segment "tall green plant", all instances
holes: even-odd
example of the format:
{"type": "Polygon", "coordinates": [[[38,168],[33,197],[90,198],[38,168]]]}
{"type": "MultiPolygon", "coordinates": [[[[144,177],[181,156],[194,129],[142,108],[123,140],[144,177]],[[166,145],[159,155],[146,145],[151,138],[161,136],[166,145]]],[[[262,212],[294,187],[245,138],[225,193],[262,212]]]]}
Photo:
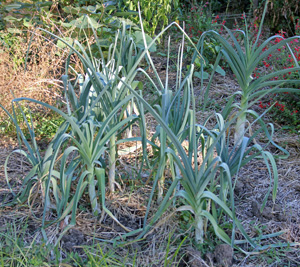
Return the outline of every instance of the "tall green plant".
{"type": "MultiPolygon", "coordinates": [[[[52,156],[56,146],[55,143],[56,139],[63,135],[68,126],[64,123],[59,127],[55,136],[48,146],[44,155],[41,152],[36,141],[34,125],[30,110],[31,109],[27,109],[29,113],[29,117],[24,112],[21,105],[17,105],[17,108],[12,102],[12,114],[0,104],[0,106],[5,112],[11,120],[16,128],[16,132],[19,144],[19,148],[12,151],[6,158],[4,166],[5,177],[10,190],[14,198],[10,201],[9,206],[18,203],[23,203],[28,200],[34,187],[40,185],[42,190],[42,193],[45,198],[49,199],[46,193],[46,187],[45,178],[49,173],[52,156]],[[25,158],[31,166],[30,172],[22,179],[20,188],[16,194],[10,184],[8,170],[8,164],[11,156],[16,154],[25,158]],[[23,121],[27,128],[30,137],[26,135],[20,126],[17,115],[18,110],[22,115],[23,121]]],[[[49,205],[45,205],[45,209],[49,211],[49,205]]]]}
{"type": "MultiPolygon", "coordinates": [[[[224,26],[227,31],[230,38],[230,41],[219,34],[215,31],[208,31],[203,34],[199,40],[197,47],[200,51],[203,51],[203,45],[206,36],[212,36],[222,44],[222,48],[219,55],[216,60],[213,73],[211,75],[210,80],[205,93],[204,105],[206,105],[208,95],[208,91],[210,88],[214,73],[222,56],[223,56],[233,72],[240,87],[240,90],[235,93],[233,99],[236,95],[240,96],[239,102],[234,103],[231,108],[237,108],[242,112],[240,112],[236,122],[234,139],[236,144],[241,144],[244,135],[248,116],[260,117],[250,109],[256,102],[268,94],[273,93],[284,92],[299,93],[299,90],[294,88],[287,88],[282,85],[287,84],[300,84],[300,80],[295,79],[287,81],[274,79],[275,77],[279,77],[290,72],[296,72],[300,70],[298,63],[292,52],[296,67],[273,72],[264,76],[254,79],[252,75],[257,67],[267,56],[283,46],[287,46],[291,52],[289,42],[295,39],[300,39],[300,36],[296,36],[282,40],[281,42],[274,45],[270,45],[272,40],[276,38],[283,38],[280,36],[273,36],[269,38],[260,45],[260,39],[263,23],[267,8],[268,0],[266,3],[262,19],[256,39],[254,43],[252,43],[248,30],[244,31],[239,31],[244,37],[243,42],[239,42],[232,31],[224,26]]],[[[196,60],[197,57],[196,52],[193,57],[192,62],[196,60]]],[[[247,23],[245,19],[246,28],[247,30],[247,23]]]]}
{"type": "MultiPolygon", "coordinates": [[[[233,189],[238,179],[238,175],[240,168],[244,166],[252,160],[256,158],[260,158],[264,161],[269,173],[270,180],[269,189],[264,198],[262,208],[263,209],[268,199],[270,193],[273,188],[272,198],[274,203],[276,198],[278,185],[278,172],[275,160],[272,154],[266,150],[268,144],[263,147],[255,142],[255,138],[260,132],[266,131],[265,126],[262,120],[261,121],[261,116],[250,124],[252,125],[258,121],[262,126],[257,130],[249,137],[244,137],[240,145],[230,145],[231,140],[229,136],[231,132],[226,129],[226,125],[222,116],[217,116],[217,126],[213,132],[217,136],[221,137],[216,145],[216,151],[224,163],[225,162],[228,166],[230,171],[231,177],[235,177],[235,181],[233,189]]],[[[272,139],[274,129],[272,125],[270,125],[271,129],[270,139],[272,139]]],[[[225,195],[221,195],[221,200],[226,199],[225,195]]],[[[220,173],[221,177],[222,176],[227,173],[220,173]]],[[[222,194],[226,194],[225,190],[222,194]]]]}
{"type": "MultiPolygon", "coordinates": [[[[98,187],[98,193],[101,197],[102,215],[106,213],[109,215],[126,230],[129,230],[120,224],[118,220],[113,215],[105,206],[105,167],[100,159],[107,149],[106,143],[116,131],[120,130],[123,126],[134,118],[131,116],[110,128],[109,123],[118,112],[122,106],[132,98],[131,94],[120,102],[112,111],[103,122],[99,122],[90,118],[83,117],[84,122],[79,124],[76,118],[68,115],[56,108],[47,104],[33,99],[25,98],[18,98],[12,101],[17,102],[26,100],[34,103],[39,104],[56,112],[64,118],[71,128],[71,133],[65,132],[54,140],[55,147],[52,151],[52,154],[48,160],[48,171],[41,181],[45,184],[45,193],[44,209],[42,223],[43,228],[55,222],[62,220],[72,211],[72,216],[70,224],[64,230],[63,234],[76,224],[76,212],[78,203],[86,187],[88,187],[88,191],[93,214],[97,215],[101,213],[100,205],[97,199],[96,186],[98,187]],[[70,140],[72,144],[67,147],[61,155],[60,171],[55,171],[55,163],[57,162],[62,146],[70,140]],[[57,214],[57,220],[50,222],[46,221],[46,215],[50,208],[55,207],[57,214]],[[71,185],[75,182],[75,194],[71,195],[71,185]],[[51,190],[56,204],[51,202],[51,190]],[[73,158],[71,162],[66,161],[73,153],[73,158]]],[[[35,168],[30,171],[35,173],[35,168]]]]}
{"type": "MultiPolygon", "coordinates": [[[[205,129],[205,135],[208,136],[208,141],[204,136],[195,122],[195,111],[192,116],[194,119],[189,126],[188,147],[188,155],[185,150],[178,138],[173,132],[160,115],[142,98],[132,91],[133,94],[143,103],[145,107],[154,117],[163,129],[175,148],[176,152],[169,147],[164,151],[171,154],[173,159],[177,164],[180,171],[180,176],[176,176],[176,178],[167,192],[156,215],[153,217],[152,222],[154,222],[171,202],[170,197],[179,180],[182,185],[183,189],[176,193],[176,197],[182,197],[188,204],[179,208],[178,211],[188,210],[194,214],[195,222],[195,238],[197,243],[202,243],[204,234],[204,224],[205,218],[211,222],[217,236],[229,244],[234,244],[234,238],[230,239],[224,231],[219,226],[216,220],[207,209],[207,201],[213,201],[223,209],[234,221],[234,222],[243,233],[247,239],[254,247],[256,246],[248,237],[243,228],[234,215],[234,207],[233,190],[231,184],[231,175],[227,164],[223,162],[219,156],[214,156],[215,148],[221,136],[215,137],[209,130],[205,129]],[[233,211],[228,208],[226,201],[222,201],[217,195],[206,189],[208,185],[217,178],[218,171],[225,172],[224,180],[226,181],[227,187],[220,190],[228,190],[230,193],[230,204],[233,211]],[[201,147],[200,153],[199,146],[201,147]]],[[[145,226],[144,233],[151,227],[151,223],[145,226]]],[[[153,188],[151,196],[153,196],[154,189],[153,188]]]]}
{"type": "MultiPolygon", "coordinates": [[[[178,63],[178,69],[176,79],[176,85],[175,90],[172,90],[169,85],[169,55],[170,51],[168,51],[168,56],[166,72],[166,81],[164,86],[154,65],[152,66],[158,80],[158,86],[148,75],[148,78],[158,94],[158,103],[153,106],[157,112],[163,119],[180,141],[183,142],[188,133],[188,127],[190,119],[191,89],[191,78],[192,74],[188,73],[185,77],[181,71],[183,62],[184,42],[184,36],[182,42],[179,48],[177,65],[178,63]]],[[[158,149],[159,156],[156,159],[158,168],[156,174],[157,179],[159,179],[158,186],[158,203],[162,202],[164,184],[165,180],[164,173],[168,159],[170,164],[173,180],[180,174],[177,164],[173,162],[171,155],[166,153],[167,146],[170,146],[176,150],[168,138],[163,128],[158,125],[152,139],[152,143],[154,144],[156,139],[159,138],[159,145],[153,145],[154,150],[158,149]]],[[[169,37],[168,48],[170,48],[170,39],[169,37]]]]}
{"type": "MultiPolygon", "coordinates": [[[[163,154],[170,154],[180,170],[175,177],[173,182],[162,201],[159,210],[147,226],[147,214],[145,218],[144,229],[140,236],[147,232],[153,222],[159,218],[171,201],[170,197],[179,180],[183,188],[176,193],[176,197],[181,197],[186,201],[188,205],[182,207],[178,210],[189,210],[194,214],[195,222],[195,238],[197,243],[202,243],[204,234],[204,219],[209,220],[212,224],[216,234],[223,240],[228,243],[234,244],[234,232],[231,240],[223,230],[219,226],[216,220],[210,213],[206,205],[207,201],[212,201],[219,205],[232,219],[250,243],[255,246],[251,239],[249,238],[236,218],[234,212],[234,202],[230,171],[227,164],[223,162],[219,156],[214,156],[214,152],[217,144],[221,136],[216,137],[208,130],[202,131],[196,123],[196,118],[194,94],[192,84],[193,64],[190,71],[191,75],[187,75],[187,80],[190,84],[191,94],[191,103],[192,109],[190,113],[189,125],[187,125],[188,131],[187,139],[188,143],[188,152],[186,153],[179,138],[173,131],[166,122],[165,118],[160,115],[140,96],[129,87],[130,91],[142,102],[144,106],[158,122],[171,144],[162,151],[163,154]],[[217,195],[207,190],[207,187],[211,181],[216,180],[218,171],[227,173],[224,177],[228,186],[220,191],[229,190],[230,194],[230,204],[233,211],[228,208],[226,201],[222,201],[217,195]],[[201,149],[199,153],[199,146],[201,149]]],[[[149,200],[148,208],[149,207],[155,190],[157,179],[155,180],[149,200]]],[[[159,167],[164,166],[165,156],[161,155],[159,167]]],[[[222,131],[223,133],[232,122],[228,122],[222,131]]],[[[147,55],[151,65],[154,65],[149,54],[147,55]]],[[[158,80],[160,86],[164,88],[159,78],[158,80]]],[[[181,110],[175,108],[175,112],[181,110]]]]}
{"type": "MultiPolygon", "coordinates": [[[[87,52],[78,42],[77,45],[81,51],[81,58],[86,59],[84,80],[81,74],[75,84],[71,84],[68,80],[68,75],[63,76],[65,90],[69,105],[69,114],[73,112],[81,123],[82,117],[91,112],[88,116],[94,116],[96,120],[100,122],[106,119],[111,113],[114,108],[129,94],[127,88],[121,83],[119,79],[128,81],[134,89],[141,86],[140,82],[134,80],[134,76],[129,76],[130,71],[137,69],[136,61],[141,59],[142,49],[138,47],[127,31],[125,23],[124,22],[122,30],[117,32],[113,43],[109,46],[108,51],[104,51],[92,23],[90,28],[94,31],[95,44],[98,49],[99,58],[94,57],[92,50],[89,48],[87,52]],[[78,100],[74,89],[80,82],[80,94],[78,100]],[[92,110],[89,109],[93,106],[92,110]]],[[[115,192],[115,176],[117,145],[116,141],[118,132],[111,136],[109,143],[109,187],[111,192],[115,192]]],[[[131,99],[129,103],[126,102],[122,108],[121,114],[115,114],[113,118],[110,122],[110,128],[122,121],[124,117],[129,117],[132,113],[135,99],[131,99]]],[[[146,148],[146,136],[145,127],[143,127],[142,136],[144,152],[146,148]]],[[[68,73],[70,65],[66,65],[66,73],[68,73]]],[[[140,123],[145,124],[144,119],[140,123]]],[[[74,52],[78,54],[79,50],[74,52]]]]}

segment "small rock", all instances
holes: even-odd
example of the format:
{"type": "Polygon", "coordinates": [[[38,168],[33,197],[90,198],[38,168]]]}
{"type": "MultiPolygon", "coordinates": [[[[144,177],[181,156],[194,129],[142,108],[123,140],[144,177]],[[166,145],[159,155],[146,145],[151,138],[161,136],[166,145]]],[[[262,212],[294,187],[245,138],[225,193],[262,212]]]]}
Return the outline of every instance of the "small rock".
{"type": "Polygon", "coordinates": [[[258,218],[262,217],[261,216],[259,205],[256,201],[252,201],[251,205],[252,209],[252,211],[253,215],[257,217],[258,218]]]}
{"type": "Polygon", "coordinates": [[[245,186],[243,182],[239,180],[238,179],[235,185],[234,192],[238,195],[242,195],[245,186]]]}
{"type": "Polygon", "coordinates": [[[214,252],[214,258],[217,266],[227,267],[232,266],[233,260],[233,250],[231,246],[227,244],[219,244],[221,245],[217,245],[214,252]]]}
{"type": "Polygon", "coordinates": [[[273,217],[272,208],[270,207],[265,207],[262,212],[262,216],[267,219],[269,220],[273,219],[273,217]]]}
{"type": "Polygon", "coordinates": [[[246,211],[245,214],[246,215],[249,217],[252,217],[253,216],[253,212],[249,210],[250,211],[246,211]]]}
{"type": "Polygon", "coordinates": [[[278,221],[280,222],[284,222],[287,221],[287,217],[283,214],[282,213],[278,213],[276,216],[278,221]]]}

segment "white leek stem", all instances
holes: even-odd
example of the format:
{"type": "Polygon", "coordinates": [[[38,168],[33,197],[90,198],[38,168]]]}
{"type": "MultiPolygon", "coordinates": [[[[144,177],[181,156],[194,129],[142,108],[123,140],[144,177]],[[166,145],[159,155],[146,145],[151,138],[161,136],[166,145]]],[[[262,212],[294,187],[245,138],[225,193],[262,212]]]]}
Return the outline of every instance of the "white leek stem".
{"type": "Polygon", "coordinates": [[[204,227],[203,216],[195,214],[195,240],[197,244],[202,244],[204,241],[204,237],[203,239],[204,233],[204,227]]]}
{"type": "Polygon", "coordinates": [[[109,184],[109,189],[111,193],[115,192],[115,177],[116,159],[116,148],[115,139],[116,137],[114,133],[110,139],[110,143],[109,158],[109,172],[108,176],[109,184]]]}

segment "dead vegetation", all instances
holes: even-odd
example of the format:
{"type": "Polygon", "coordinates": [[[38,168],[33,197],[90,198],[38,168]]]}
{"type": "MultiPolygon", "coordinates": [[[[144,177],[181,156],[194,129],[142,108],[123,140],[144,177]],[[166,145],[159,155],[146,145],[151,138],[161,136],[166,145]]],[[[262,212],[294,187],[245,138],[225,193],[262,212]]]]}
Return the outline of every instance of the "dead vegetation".
{"type": "MultiPolygon", "coordinates": [[[[34,33],[29,31],[22,37],[15,37],[14,44],[11,48],[5,45],[1,46],[0,61],[0,104],[11,112],[11,102],[14,98],[23,97],[31,98],[45,102],[52,105],[56,105],[61,99],[63,88],[61,77],[64,73],[65,61],[70,51],[64,50],[56,46],[55,41],[47,38],[37,31],[34,33]]],[[[0,113],[0,119],[7,119],[1,108],[0,113]]]]}

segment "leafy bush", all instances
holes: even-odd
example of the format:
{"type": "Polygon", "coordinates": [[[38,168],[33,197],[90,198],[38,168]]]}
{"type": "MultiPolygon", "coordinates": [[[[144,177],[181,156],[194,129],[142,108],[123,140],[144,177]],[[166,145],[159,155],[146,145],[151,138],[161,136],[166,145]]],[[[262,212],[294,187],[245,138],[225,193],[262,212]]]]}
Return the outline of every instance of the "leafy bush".
{"type": "MultiPolygon", "coordinates": [[[[298,0],[279,0],[277,1],[269,1],[268,10],[266,17],[266,22],[269,27],[273,33],[275,33],[281,30],[288,32],[293,35],[296,33],[294,27],[297,22],[297,18],[299,18],[300,14],[300,6],[298,0]]],[[[264,6],[262,1],[255,11],[255,15],[260,19],[262,17],[264,6]]]]}
{"type": "MultiPolygon", "coordinates": [[[[213,29],[218,30],[221,34],[226,21],[221,22],[219,16],[215,16],[211,13],[211,9],[208,2],[204,3],[202,2],[199,4],[192,5],[187,9],[185,5],[186,4],[182,4],[181,16],[179,16],[179,20],[186,28],[187,33],[194,43],[197,43],[201,35],[205,32],[213,29]],[[223,26],[218,27],[219,23],[223,26]]],[[[216,38],[210,36],[205,39],[203,49],[201,52],[202,58],[198,58],[194,61],[195,67],[195,76],[201,79],[201,74],[204,79],[208,79],[209,77],[208,71],[210,71],[213,69],[213,65],[216,60],[217,56],[220,51],[221,45],[216,38]],[[204,64],[205,72],[199,73],[198,71],[201,67],[202,64],[204,64]]],[[[193,49],[192,45],[187,44],[187,52],[184,57],[188,57],[192,53],[193,49]]],[[[223,76],[225,76],[225,71],[219,65],[216,70],[216,71],[223,76]]]]}
{"type": "MultiPolygon", "coordinates": [[[[63,121],[63,119],[54,112],[46,112],[42,113],[42,111],[37,109],[32,115],[29,107],[24,106],[22,109],[26,117],[26,121],[30,121],[30,116],[32,116],[33,127],[35,128],[36,138],[39,140],[45,140],[45,142],[53,138],[63,121]]],[[[0,135],[12,135],[13,132],[15,132],[15,125],[9,120],[3,119],[0,123],[0,135]]],[[[16,110],[16,120],[23,131],[26,138],[30,139],[30,133],[23,118],[23,114],[20,110],[16,110]]]]}
{"type": "MultiPolygon", "coordinates": [[[[274,94],[259,102],[259,107],[263,109],[269,108],[275,101],[275,105],[272,109],[272,116],[276,121],[285,125],[290,125],[290,130],[299,130],[299,126],[300,118],[298,113],[300,110],[300,86],[292,82],[293,81],[299,79],[299,72],[294,70],[300,61],[300,41],[297,39],[289,41],[288,46],[283,46],[279,48],[272,53],[270,53],[263,63],[262,67],[256,69],[253,75],[256,79],[260,77],[263,72],[269,73],[275,70],[284,69],[289,72],[273,77],[273,80],[280,80],[285,82],[288,87],[297,89],[293,93],[283,92],[274,94]]],[[[269,43],[272,45],[279,44],[286,39],[285,33],[279,32],[276,38],[269,43]]]]}
{"type": "MultiPolygon", "coordinates": [[[[168,17],[173,9],[171,8],[177,9],[178,5],[178,0],[173,1],[169,0],[144,0],[140,1],[136,0],[122,0],[119,6],[121,7],[125,6],[128,11],[138,11],[138,1],[139,3],[142,14],[143,20],[143,26],[146,32],[153,36],[158,26],[162,29],[168,24],[168,17]]],[[[137,15],[134,17],[132,17],[132,21],[138,24],[139,22],[139,18],[137,15]]]]}

